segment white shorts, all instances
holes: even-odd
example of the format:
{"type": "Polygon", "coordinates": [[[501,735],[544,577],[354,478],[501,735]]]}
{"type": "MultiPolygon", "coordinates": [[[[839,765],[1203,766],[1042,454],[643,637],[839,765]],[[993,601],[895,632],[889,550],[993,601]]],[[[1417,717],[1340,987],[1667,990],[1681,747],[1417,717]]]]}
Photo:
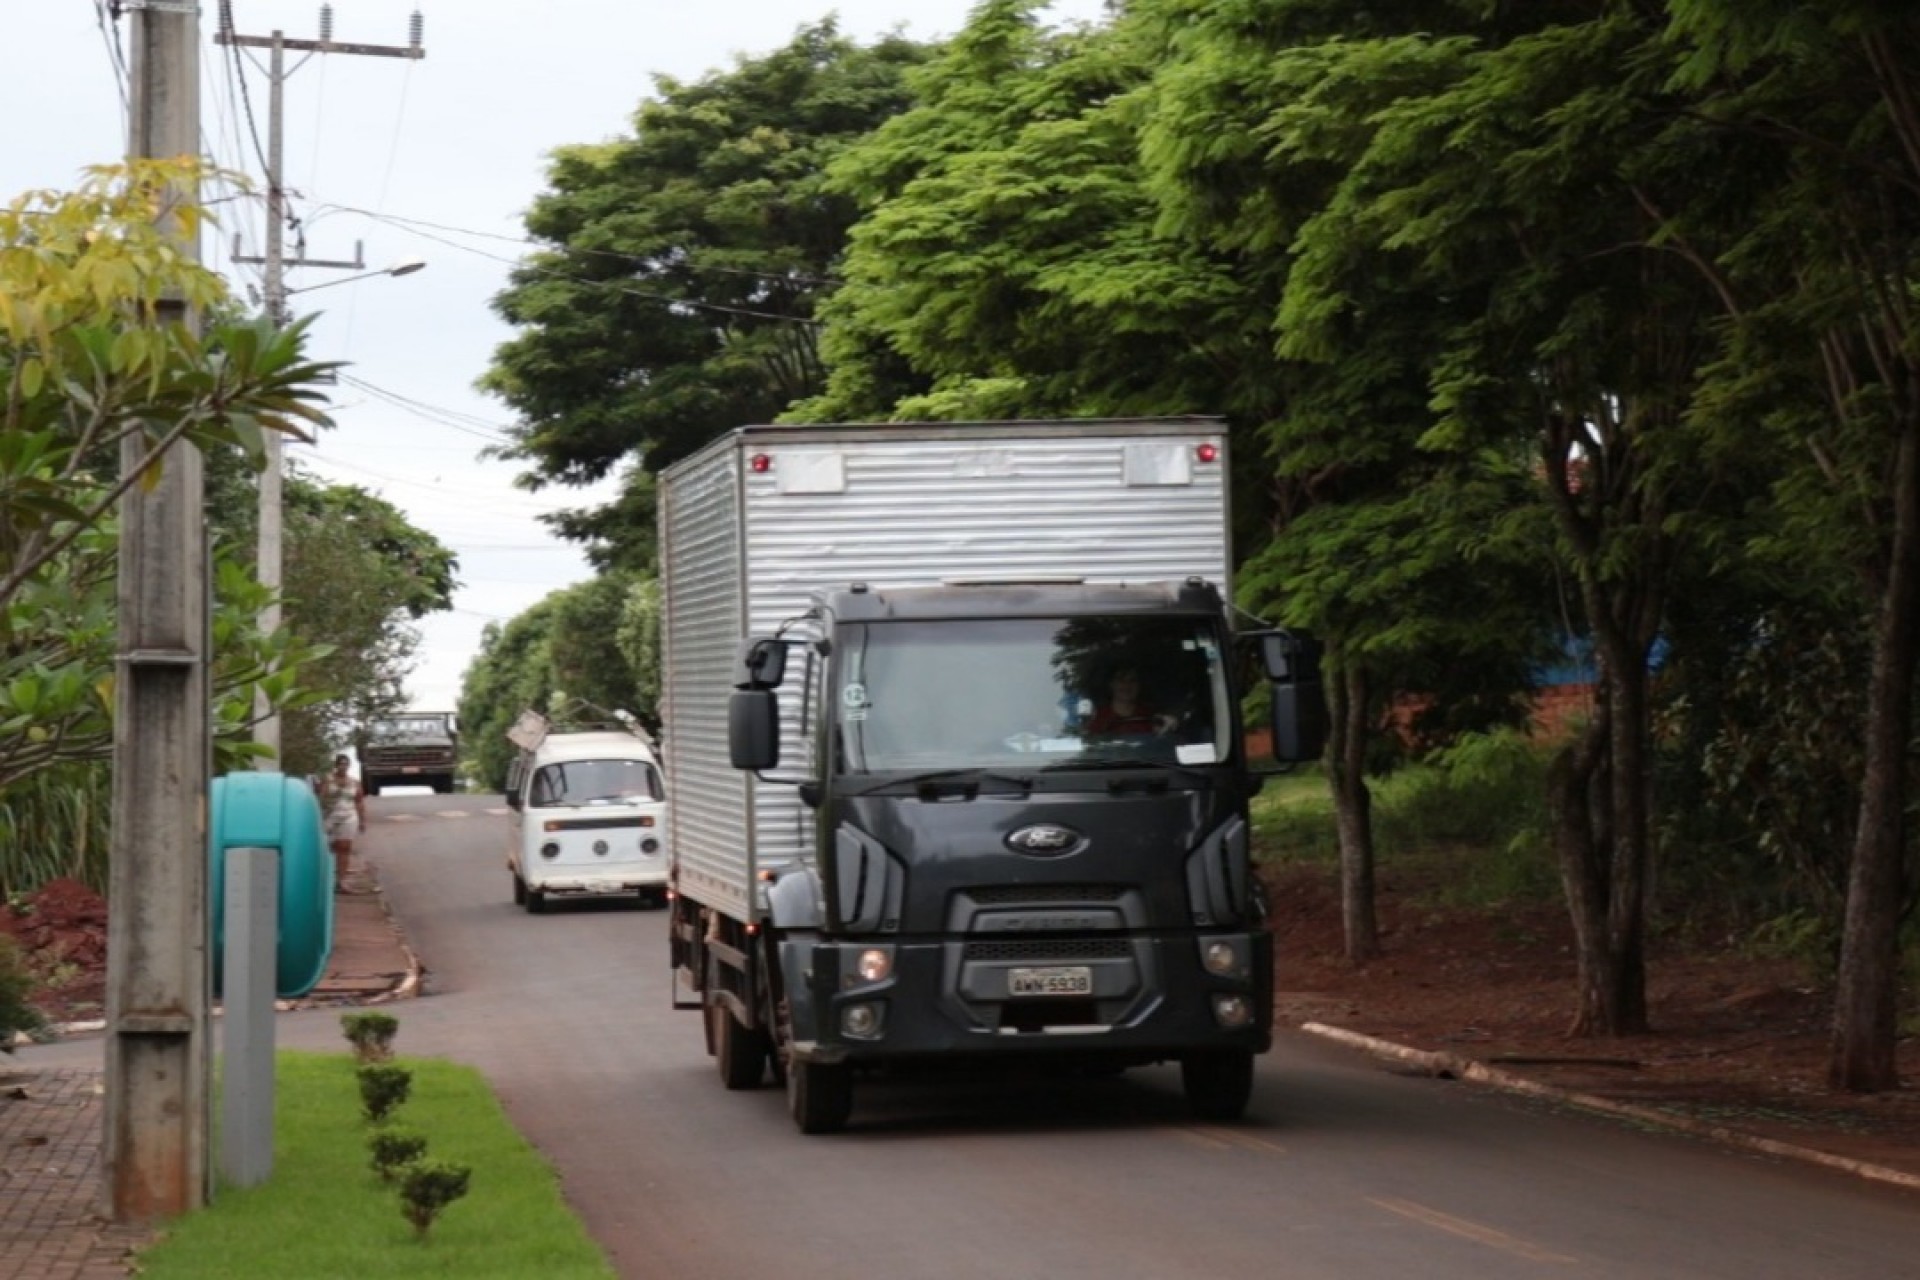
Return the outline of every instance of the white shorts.
{"type": "Polygon", "coordinates": [[[344,814],[335,814],[328,817],[325,823],[325,831],[328,842],[333,843],[352,840],[356,832],[358,824],[357,814],[349,812],[344,814]]]}

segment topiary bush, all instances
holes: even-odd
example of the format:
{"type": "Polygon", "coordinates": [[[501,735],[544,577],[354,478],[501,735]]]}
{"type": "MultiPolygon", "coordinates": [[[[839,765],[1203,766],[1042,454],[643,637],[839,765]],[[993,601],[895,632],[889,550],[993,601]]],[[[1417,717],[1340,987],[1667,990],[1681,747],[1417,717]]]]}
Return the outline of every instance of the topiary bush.
{"type": "Polygon", "coordinates": [[[406,1068],[392,1064],[369,1064],[358,1067],[357,1073],[364,1114],[371,1123],[382,1124],[410,1095],[412,1075],[406,1068]]]}
{"type": "Polygon", "coordinates": [[[363,1064],[389,1061],[393,1053],[393,1043],[398,1027],[398,1019],[388,1013],[361,1011],[341,1015],[344,1036],[353,1047],[357,1060],[363,1064]]]}
{"type": "Polygon", "coordinates": [[[401,1175],[400,1194],[402,1213],[420,1236],[424,1237],[433,1223],[447,1206],[467,1193],[471,1171],[469,1166],[440,1160],[420,1160],[405,1167],[401,1175]]]}
{"type": "Polygon", "coordinates": [[[31,1035],[43,1029],[45,1025],[43,1017],[27,1000],[33,985],[18,946],[12,937],[0,932],[0,1050],[11,1054],[16,1036],[23,1033],[31,1035]]]}
{"type": "Polygon", "coordinates": [[[371,1166],[383,1181],[392,1182],[399,1177],[404,1167],[422,1159],[427,1148],[427,1137],[416,1131],[396,1127],[379,1129],[370,1134],[368,1143],[371,1155],[371,1166]]]}

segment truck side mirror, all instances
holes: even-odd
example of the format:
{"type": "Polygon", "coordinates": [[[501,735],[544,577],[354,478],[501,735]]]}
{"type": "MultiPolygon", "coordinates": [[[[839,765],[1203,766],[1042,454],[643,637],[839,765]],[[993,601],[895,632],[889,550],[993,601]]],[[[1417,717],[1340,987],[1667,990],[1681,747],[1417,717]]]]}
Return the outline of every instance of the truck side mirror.
{"type": "Polygon", "coordinates": [[[517,787],[510,785],[506,790],[504,796],[505,802],[510,809],[521,809],[523,805],[522,797],[517,787]]]}
{"type": "Polygon", "coordinates": [[[784,678],[787,650],[786,643],[776,637],[747,637],[739,647],[733,684],[737,690],[769,690],[779,687],[784,678]]]}
{"type": "Polygon", "coordinates": [[[778,699],[771,688],[738,689],[730,695],[728,711],[728,734],[731,766],[737,769],[759,772],[773,768],[779,763],[780,745],[778,699]]]}
{"type": "Polygon", "coordinates": [[[1273,759],[1284,763],[1301,763],[1315,761],[1323,754],[1328,734],[1328,715],[1323,686],[1317,677],[1310,679],[1272,684],[1270,708],[1273,759]]]}
{"type": "Polygon", "coordinates": [[[1267,679],[1275,682],[1318,681],[1320,648],[1312,639],[1282,630],[1273,630],[1254,634],[1251,638],[1256,641],[1263,671],[1267,679]]]}

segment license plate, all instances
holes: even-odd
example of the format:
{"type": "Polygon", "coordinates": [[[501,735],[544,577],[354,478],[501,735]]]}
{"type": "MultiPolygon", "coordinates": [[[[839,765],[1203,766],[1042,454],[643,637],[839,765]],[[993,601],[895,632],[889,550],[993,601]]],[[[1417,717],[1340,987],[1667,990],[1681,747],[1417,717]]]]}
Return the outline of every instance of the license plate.
{"type": "Polygon", "coordinates": [[[1037,968],[1014,968],[1009,971],[1009,995],[1017,997],[1026,996],[1086,996],[1092,994],[1092,970],[1087,965],[1037,968]]]}
{"type": "Polygon", "coordinates": [[[421,772],[421,766],[408,765],[402,767],[402,772],[410,774],[421,772]]]}

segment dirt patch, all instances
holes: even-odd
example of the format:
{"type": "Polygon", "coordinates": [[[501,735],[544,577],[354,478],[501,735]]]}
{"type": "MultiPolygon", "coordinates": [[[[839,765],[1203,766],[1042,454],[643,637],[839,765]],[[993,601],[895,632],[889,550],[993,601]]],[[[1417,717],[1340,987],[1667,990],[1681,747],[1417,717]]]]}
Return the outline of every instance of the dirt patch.
{"type": "Polygon", "coordinates": [[[0,907],[0,930],[16,939],[34,985],[29,1001],[50,1023],[96,1020],[104,1015],[107,965],[107,906],[103,898],[75,880],[63,879],[51,882],[36,893],[0,907]]]}
{"type": "Polygon", "coordinates": [[[1431,886],[1388,875],[1379,886],[1378,911],[1386,954],[1358,969],[1346,961],[1335,872],[1330,868],[1265,869],[1279,952],[1276,1016],[1281,1025],[1326,1024],[1413,1048],[1467,1057],[1530,1080],[1905,1171],[1920,1172],[1920,1043],[1909,1037],[1898,1049],[1904,1088],[1872,1096],[1837,1094],[1825,1088],[1831,995],[1792,963],[1705,941],[1661,937],[1648,950],[1650,1034],[1578,1041],[1566,1034],[1576,1005],[1571,926],[1563,907],[1549,903],[1495,911],[1436,906],[1431,886]]]}

